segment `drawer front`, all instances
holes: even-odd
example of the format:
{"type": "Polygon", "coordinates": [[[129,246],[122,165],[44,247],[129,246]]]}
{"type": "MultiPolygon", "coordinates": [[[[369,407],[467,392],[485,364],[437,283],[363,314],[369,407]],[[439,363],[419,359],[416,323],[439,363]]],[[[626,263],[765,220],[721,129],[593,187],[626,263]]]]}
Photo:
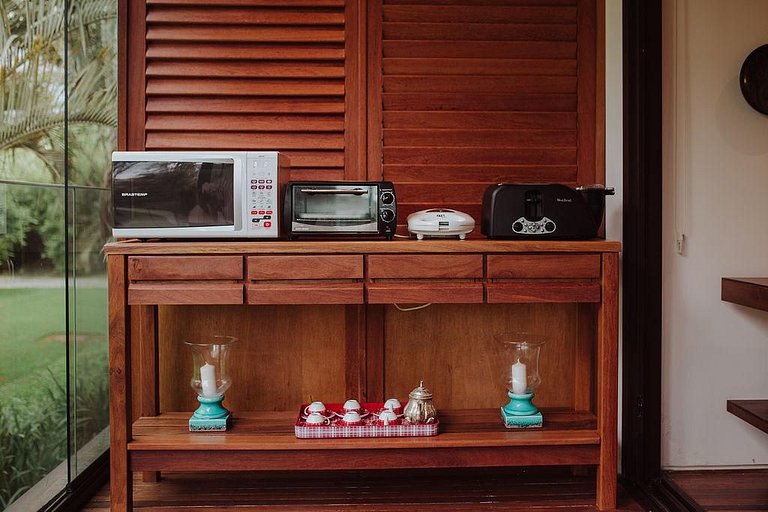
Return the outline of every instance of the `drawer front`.
{"type": "Polygon", "coordinates": [[[596,282],[580,281],[572,282],[541,282],[533,284],[529,283],[487,283],[487,303],[542,303],[563,302],[568,303],[591,302],[601,302],[601,286],[596,282]]]}
{"type": "Polygon", "coordinates": [[[243,283],[209,282],[167,282],[150,282],[130,283],[128,291],[128,303],[132,305],[143,304],[162,304],[169,305],[192,304],[208,305],[223,304],[244,304],[243,283]]]}
{"type": "Polygon", "coordinates": [[[597,254],[559,254],[555,255],[539,254],[523,254],[519,255],[487,255],[488,278],[497,279],[576,278],[574,279],[599,278],[601,274],[601,256],[597,254]]]}
{"type": "Polygon", "coordinates": [[[322,256],[248,256],[248,280],[329,279],[363,279],[363,257],[359,255],[326,255],[322,256]]]}
{"type": "Polygon", "coordinates": [[[294,283],[252,283],[247,286],[247,304],[363,304],[363,283],[326,283],[296,282],[294,283]]]}
{"type": "Polygon", "coordinates": [[[433,278],[440,279],[460,279],[483,278],[483,256],[478,254],[471,254],[467,255],[367,255],[368,267],[368,277],[374,279],[384,279],[388,278],[403,279],[433,278]]]}
{"type": "Polygon", "coordinates": [[[182,280],[243,280],[243,258],[239,256],[129,256],[128,261],[128,278],[132,281],[142,281],[163,280],[167,281],[182,280]]]}
{"type": "Polygon", "coordinates": [[[372,283],[367,286],[367,302],[371,304],[416,303],[483,303],[483,284],[468,282],[433,282],[425,281],[420,283],[395,282],[372,283]]]}

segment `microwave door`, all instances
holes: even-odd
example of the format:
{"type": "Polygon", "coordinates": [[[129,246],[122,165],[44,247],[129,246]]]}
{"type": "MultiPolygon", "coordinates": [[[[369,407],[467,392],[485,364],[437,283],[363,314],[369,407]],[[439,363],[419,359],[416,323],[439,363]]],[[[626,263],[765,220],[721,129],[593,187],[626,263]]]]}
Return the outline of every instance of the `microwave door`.
{"type": "Polygon", "coordinates": [[[116,228],[177,228],[181,227],[234,226],[233,181],[234,175],[233,162],[113,162],[113,197],[116,228]]]}

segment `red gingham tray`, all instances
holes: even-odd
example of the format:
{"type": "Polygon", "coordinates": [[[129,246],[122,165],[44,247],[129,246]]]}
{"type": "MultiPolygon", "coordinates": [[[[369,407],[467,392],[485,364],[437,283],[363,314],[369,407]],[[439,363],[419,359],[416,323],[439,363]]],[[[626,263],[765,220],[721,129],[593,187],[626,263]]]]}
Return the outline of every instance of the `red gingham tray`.
{"type": "MultiPolygon", "coordinates": [[[[377,413],[383,409],[383,402],[375,403],[362,403],[361,407],[368,413],[363,419],[363,424],[354,426],[336,424],[339,416],[332,416],[333,420],[330,425],[307,425],[303,412],[308,403],[302,404],[295,425],[295,434],[297,438],[310,439],[335,438],[395,437],[412,437],[433,436],[438,434],[439,421],[427,424],[409,424],[403,423],[402,418],[398,424],[382,425],[376,424],[376,418],[373,413],[377,413]]],[[[328,412],[336,412],[343,415],[343,404],[338,403],[325,404],[328,412]]]]}

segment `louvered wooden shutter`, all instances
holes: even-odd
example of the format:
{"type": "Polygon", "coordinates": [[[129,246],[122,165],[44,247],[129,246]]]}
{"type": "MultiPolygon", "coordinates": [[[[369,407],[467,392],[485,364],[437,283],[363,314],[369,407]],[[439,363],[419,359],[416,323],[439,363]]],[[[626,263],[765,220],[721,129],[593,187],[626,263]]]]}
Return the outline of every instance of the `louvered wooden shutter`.
{"type": "Polygon", "coordinates": [[[396,183],[401,222],[410,212],[429,207],[449,206],[468,212],[479,221],[482,193],[489,184],[500,182],[531,182],[594,183],[602,175],[596,172],[595,124],[596,92],[596,6],[594,0],[386,0],[375,3],[371,18],[381,22],[372,28],[371,40],[381,39],[380,62],[370,62],[373,88],[380,90],[378,101],[371,100],[372,115],[381,118],[382,133],[372,133],[369,142],[373,151],[380,151],[381,169],[372,157],[369,175],[380,174],[396,183]],[[374,146],[378,137],[382,140],[380,150],[374,146]]]}
{"type": "MultiPolygon", "coordinates": [[[[140,42],[142,32],[133,26],[133,46],[145,44],[144,55],[135,55],[133,60],[144,63],[145,77],[137,78],[136,65],[129,75],[134,87],[145,87],[145,118],[132,120],[144,128],[129,130],[129,143],[148,150],[215,149],[253,149],[280,150],[290,155],[293,178],[343,179],[345,163],[345,123],[350,124],[350,112],[345,107],[345,34],[345,0],[145,0],[145,43],[140,42]]],[[[141,109],[139,95],[134,94],[134,105],[141,109]]]]}

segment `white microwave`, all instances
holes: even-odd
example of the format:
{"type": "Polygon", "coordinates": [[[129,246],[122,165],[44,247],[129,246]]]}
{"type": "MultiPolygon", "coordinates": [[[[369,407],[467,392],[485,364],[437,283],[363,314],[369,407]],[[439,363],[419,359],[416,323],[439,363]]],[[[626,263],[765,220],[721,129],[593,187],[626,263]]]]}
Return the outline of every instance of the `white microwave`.
{"type": "Polygon", "coordinates": [[[112,160],[113,235],[117,238],[276,238],[280,236],[279,220],[281,208],[280,203],[289,168],[288,157],[277,152],[267,151],[207,151],[155,152],[113,152],[112,160]]]}

